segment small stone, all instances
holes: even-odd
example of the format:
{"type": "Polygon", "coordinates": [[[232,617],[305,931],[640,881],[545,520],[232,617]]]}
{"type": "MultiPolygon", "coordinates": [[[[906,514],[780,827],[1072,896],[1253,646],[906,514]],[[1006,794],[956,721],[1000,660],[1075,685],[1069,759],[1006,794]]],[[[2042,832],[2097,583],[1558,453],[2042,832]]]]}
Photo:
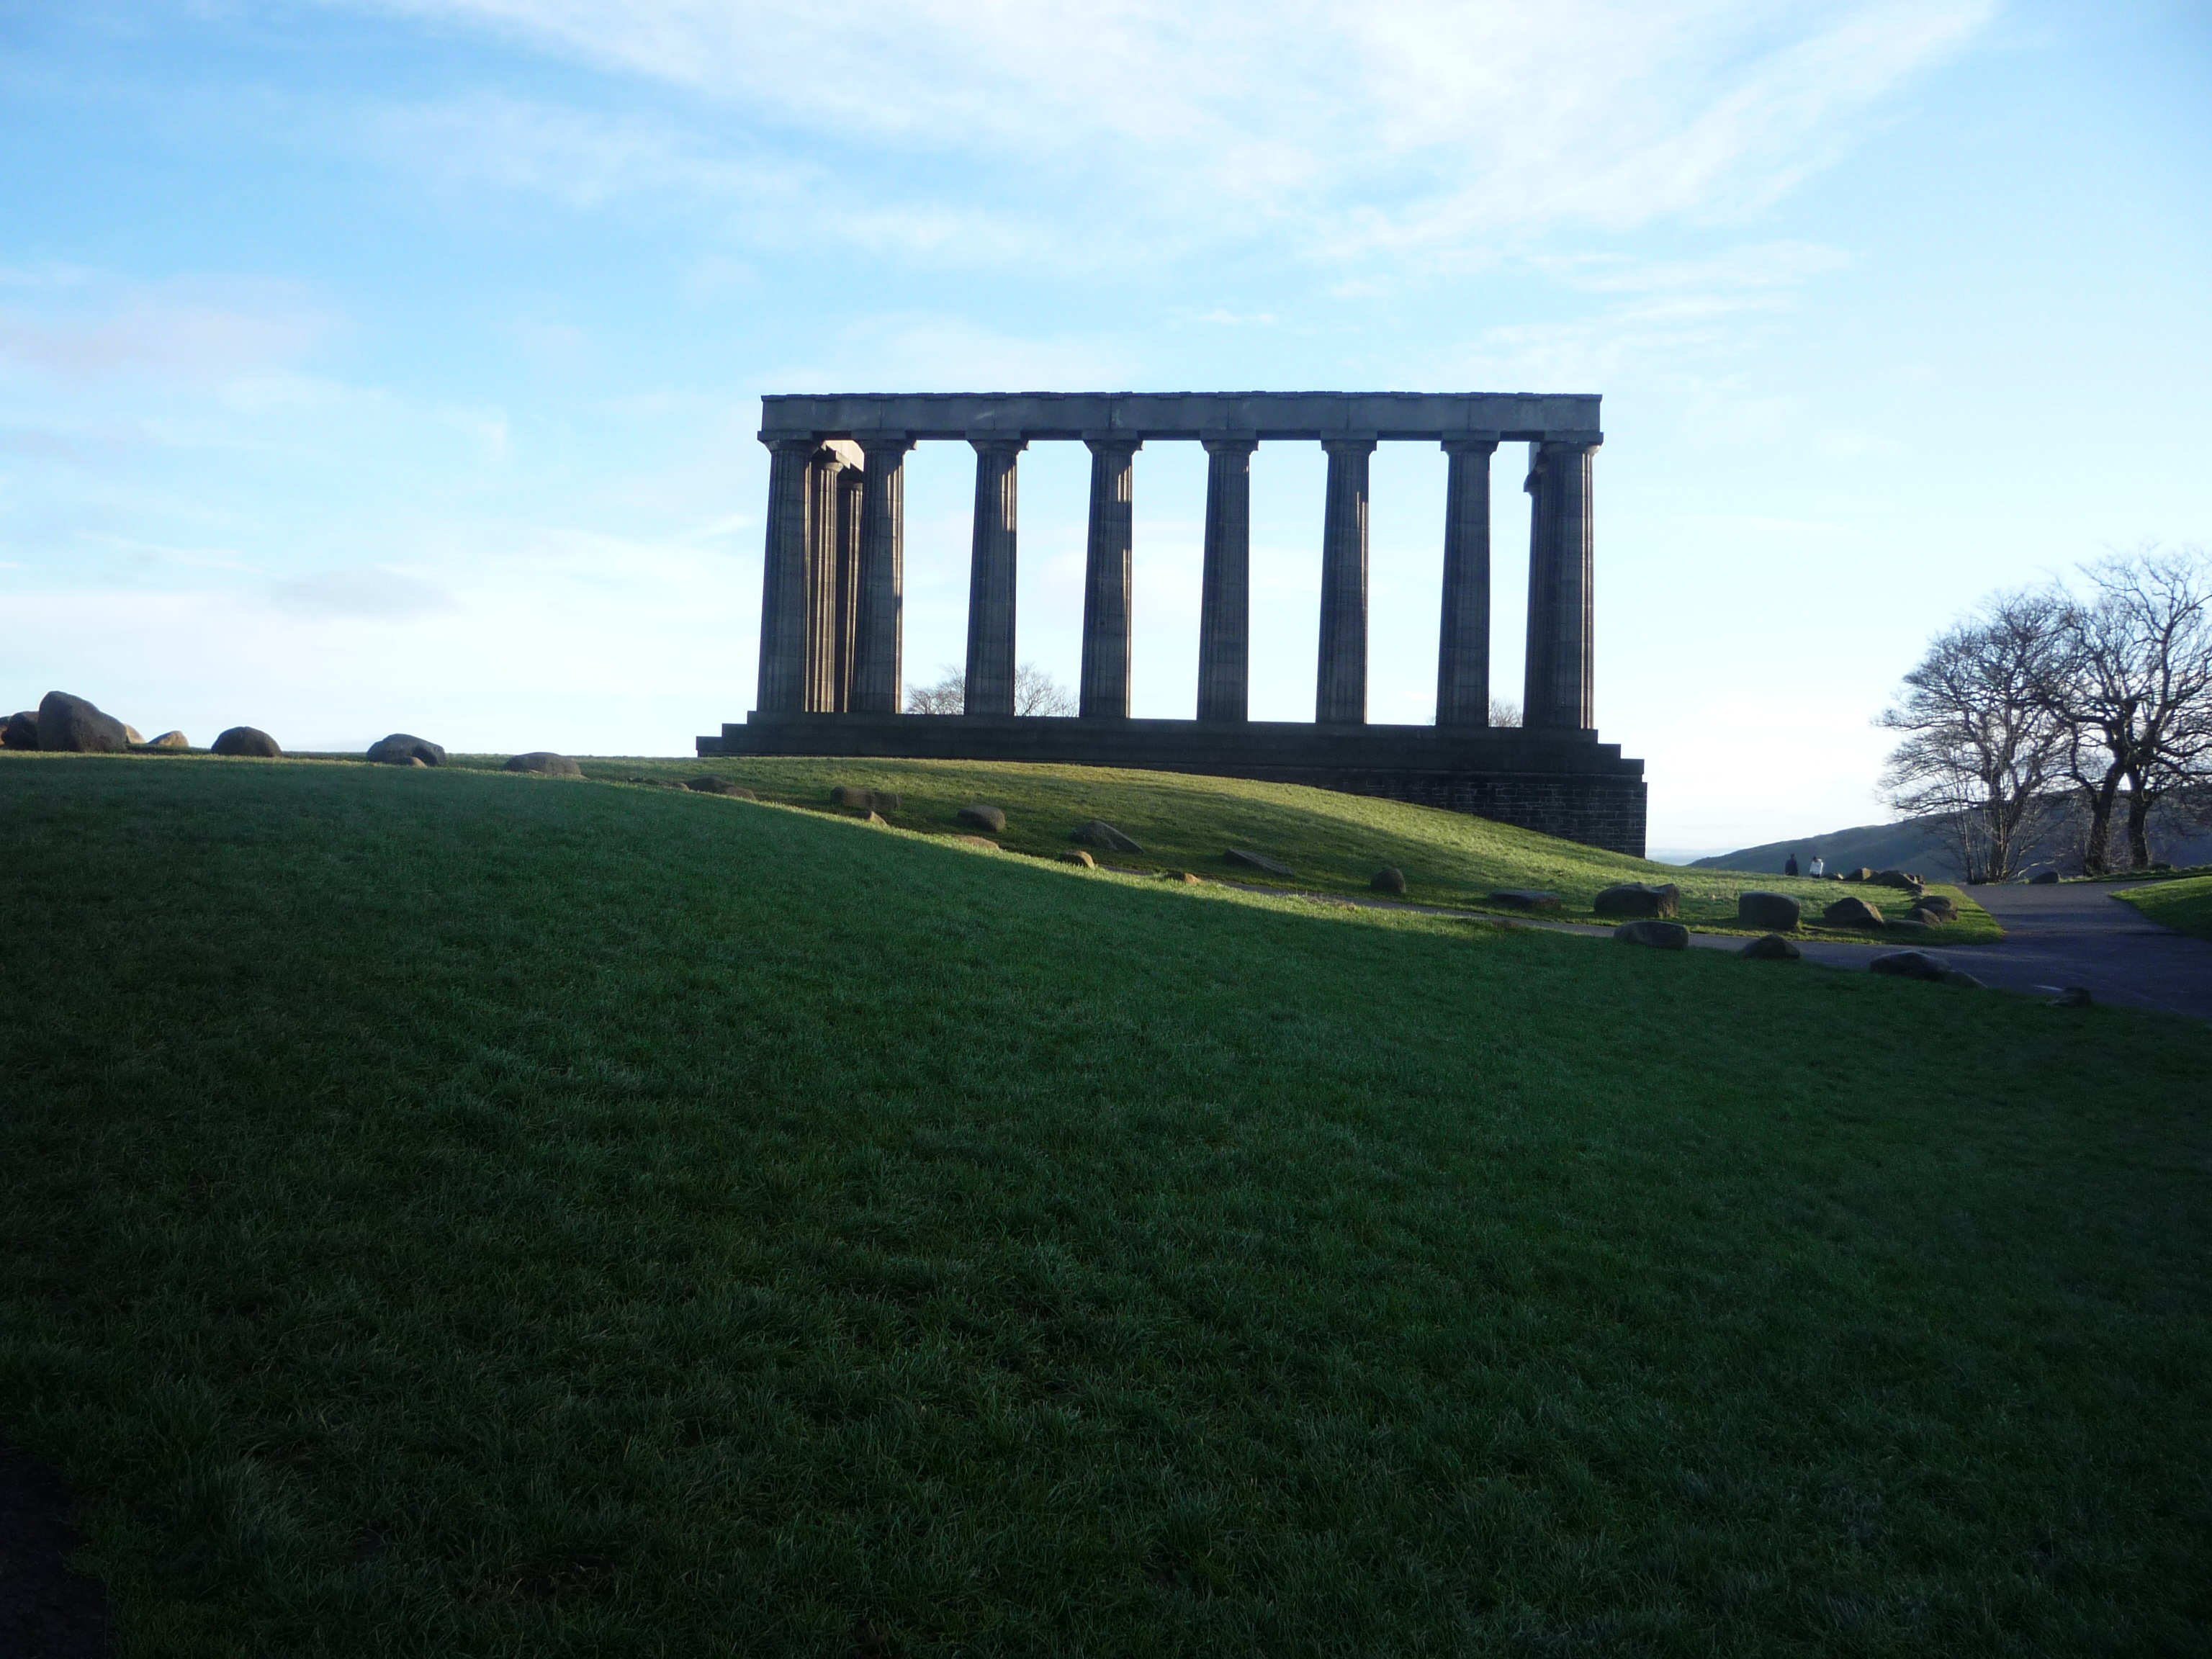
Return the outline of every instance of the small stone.
{"type": "Polygon", "coordinates": [[[960,809],[956,816],[957,822],[993,835],[1003,832],[1006,823],[1006,815],[1002,808],[987,805],[969,805],[960,809]]]}
{"type": "Polygon", "coordinates": [[[1869,970],[1873,973],[1938,983],[1952,970],[1941,960],[1919,951],[1906,951],[1877,957],[1869,963],[1869,970]]]}
{"type": "Polygon", "coordinates": [[[1291,866],[1257,852],[1232,848],[1224,851],[1224,860],[1231,865],[1249,868],[1280,877],[1290,878],[1295,874],[1291,866]]]}
{"type": "Polygon", "coordinates": [[[1557,893],[1535,890],[1501,890],[1493,891],[1488,896],[1490,902],[1507,908],[1531,911],[1555,911],[1561,908],[1561,900],[1557,893]]]}
{"type": "Polygon", "coordinates": [[[1641,918],[1669,918],[1678,915],[1680,890],[1676,884],[1619,884],[1598,891],[1593,902],[1593,912],[1600,917],[1641,918]]]}
{"type": "Polygon", "coordinates": [[[2038,873],[2029,878],[2029,884],[2058,884],[2061,877],[2056,870],[2047,870],[2038,873]]]}
{"type": "Polygon", "coordinates": [[[1395,866],[1385,866],[1371,878],[1370,886],[1374,890],[1388,894],[1401,895],[1407,891],[1407,881],[1402,871],[1395,866]]]}
{"type": "Polygon", "coordinates": [[[1189,871],[1163,871],[1160,878],[1165,880],[1188,884],[1199,884],[1204,879],[1196,873],[1189,871]]]}
{"type": "Polygon", "coordinates": [[[532,751],[513,757],[505,763],[503,769],[510,772],[565,777],[582,777],[580,767],[574,759],[551,751],[532,751]]]}
{"type": "Polygon", "coordinates": [[[1832,927],[1857,928],[1881,928],[1886,927],[1886,919],[1878,908],[1862,898],[1852,896],[1838,900],[1826,907],[1821,915],[1824,925],[1832,927]]]}
{"type": "Polygon", "coordinates": [[[1689,931],[1678,922],[1658,920],[1638,920],[1626,922],[1616,927],[1613,935],[1615,940],[1664,950],[1686,950],[1689,946],[1689,931]]]}
{"type": "MultiPolygon", "coordinates": [[[[872,810],[859,815],[860,822],[869,824],[882,827],[888,827],[887,821],[872,810]]],[[[978,839],[975,837],[960,837],[959,839],[971,841],[978,839]]]]}
{"type": "MultiPolygon", "coordinates": [[[[954,834],[945,838],[956,843],[997,852],[1000,850],[999,843],[984,836],[970,834],[954,834]]],[[[882,823],[881,818],[872,818],[872,822],[882,823]]]]}
{"type": "Polygon", "coordinates": [[[189,740],[180,730],[170,730],[153,738],[146,746],[152,749],[165,750],[181,750],[190,749],[189,740]]]}
{"type": "Polygon", "coordinates": [[[1802,951],[1796,944],[1778,933],[1768,933],[1745,945],[1738,952],[1739,956],[1755,960],[1798,960],[1802,958],[1802,951]]]}
{"type": "Polygon", "coordinates": [[[1057,860],[1086,869],[1096,868],[1096,861],[1090,853],[1079,849],[1070,849],[1056,854],[1057,860]]]}
{"type": "Polygon", "coordinates": [[[274,738],[264,732],[248,726],[235,726],[220,732],[211,745],[211,752],[219,756],[268,758],[281,757],[283,752],[274,738]]]}
{"type": "Polygon", "coordinates": [[[695,778],[685,781],[681,787],[689,791],[745,799],[757,799],[757,794],[750,789],[720,778],[709,775],[695,778]]]}
{"type": "Polygon", "coordinates": [[[1146,850],[1136,841],[1103,820],[1093,819],[1086,822],[1071,833],[1070,840],[1120,853],[1141,854],[1146,850]]]}
{"type": "Polygon", "coordinates": [[[407,733],[398,732],[388,735],[371,746],[364,757],[369,762],[381,764],[442,766],[447,761],[447,752],[441,746],[407,733]]]}
{"type": "Polygon", "coordinates": [[[1757,890],[1741,892],[1738,902],[1738,921],[1743,924],[1784,933],[1796,931],[1802,921],[1802,906],[1796,898],[1788,895],[1757,890]]]}
{"type": "Polygon", "coordinates": [[[40,748],[47,752],[118,753],[128,748],[131,740],[124,723],[104,713],[88,701],[54,690],[42,699],[36,721],[40,748]]]}
{"type": "Polygon", "coordinates": [[[19,711],[9,716],[3,728],[0,728],[0,748],[35,750],[39,748],[38,716],[35,710],[19,711]]]}

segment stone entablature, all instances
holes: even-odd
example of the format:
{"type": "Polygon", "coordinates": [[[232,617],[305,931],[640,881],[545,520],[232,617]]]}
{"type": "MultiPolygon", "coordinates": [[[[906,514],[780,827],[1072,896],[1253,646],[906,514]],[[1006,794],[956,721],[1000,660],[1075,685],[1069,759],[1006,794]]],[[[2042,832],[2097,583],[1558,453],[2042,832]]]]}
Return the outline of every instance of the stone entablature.
{"type": "MultiPolygon", "coordinates": [[[[755,738],[752,723],[700,741],[702,752],[798,752],[787,716],[852,715],[854,739],[894,745],[874,753],[945,753],[948,740],[988,759],[1035,750],[993,724],[1014,719],[1018,458],[1032,441],[1084,441],[1092,456],[1079,726],[1118,726],[1176,769],[1206,769],[1161,726],[1249,727],[1249,459],[1260,442],[1318,441],[1328,457],[1313,738],[1328,733],[1329,758],[1298,763],[1270,738],[1266,773],[1252,741],[1199,744],[1231,775],[1283,775],[1283,768],[1367,779],[1358,792],[1414,757],[1378,758],[1390,745],[1367,723],[1370,456],[1379,441],[1435,441],[1449,455],[1436,728],[1451,733],[1489,729],[1492,458],[1501,441],[1527,442],[1532,507],[1523,705],[1525,726],[1589,757],[1579,769],[1606,795],[1601,832],[1577,837],[1641,853],[1641,763],[1594,754],[1592,459],[1602,439],[1596,395],[1359,392],[1124,393],[781,395],[764,398],[761,438],[771,457],[755,738]],[[1199,441],[1209,454],[1195,723],[1130,720],[1133,504],[1137,452],[1158,441],[1199,441]],[[975,465],[963,736],[902,726],[902,690],[904,458],[918,441],[967,441],[975,465]],[[1377,760],[1354,764],[1338,740],[1364,732],[1377,760]]],[[[1477,748],[1450,756],[1425,750],[1421,799],[1518,800],[1517,786],[1486,790],[1478,775],[1504,753],[1477,748]]],[[[1098,745],[1064,732],[1048,746],[1086,752],[1098,745]]]]}

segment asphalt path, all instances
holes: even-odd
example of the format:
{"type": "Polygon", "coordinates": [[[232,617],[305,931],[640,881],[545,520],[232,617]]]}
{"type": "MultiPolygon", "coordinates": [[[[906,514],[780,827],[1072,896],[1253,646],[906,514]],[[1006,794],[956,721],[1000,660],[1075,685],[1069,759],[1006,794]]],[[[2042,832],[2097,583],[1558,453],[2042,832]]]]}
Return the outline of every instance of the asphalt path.
{"type": "MultiPolygon", "coordinates": [[[[1932,941],[1878,944],[1802,939],[1796,941],[1806,960],[1862,969],[1875,957],[1905,949],[1923,951],[1993,987],[2040,996],[2081,987],[2096,1001],[2212,1020],[2212,944],[2158,926],[2113,896],[2121,884],[2071,882],[2042,887],[2016,883],[1966,890],[2006,930],[2006,938],[1996,943],[1946,945],[1932,941]]],[[[1487,921],[1600,937],[1609,935],[1609,927],[1482,917],[1487,921]]],[[[1329,896],[1321,902],[1416,909],[1431,914],[1466,916],[1468,913],[1427,906],[1329,896]]],[[[1743,937],[1691,933],[1692,947],[1738,951],[1747,941],[1743,937]]],[[[1253,890],[1311,899],[1320,896],[1273,887],[1253,890]]]]}

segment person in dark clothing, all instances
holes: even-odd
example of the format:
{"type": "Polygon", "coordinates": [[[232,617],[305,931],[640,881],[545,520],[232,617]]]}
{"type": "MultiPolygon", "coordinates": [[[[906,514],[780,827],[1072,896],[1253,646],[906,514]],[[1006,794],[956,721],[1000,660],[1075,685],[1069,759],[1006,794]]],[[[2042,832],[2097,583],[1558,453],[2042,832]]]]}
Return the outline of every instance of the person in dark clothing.
{"type": "Polygon", "coordinates": [[[1784,873],[1793,878],[1800,874],[1799,862],[1794,851],[1786,857],[1784,873]]]}

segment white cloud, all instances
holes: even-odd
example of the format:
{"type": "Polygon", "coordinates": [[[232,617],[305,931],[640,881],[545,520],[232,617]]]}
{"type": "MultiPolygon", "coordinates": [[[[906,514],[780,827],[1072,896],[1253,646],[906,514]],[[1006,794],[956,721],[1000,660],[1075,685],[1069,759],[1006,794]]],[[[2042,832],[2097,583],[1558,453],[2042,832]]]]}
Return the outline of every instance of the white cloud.
{"type": "Polygon", "coordinates": [[[76,385],[120,378],[152,379],[198,385],[220,383],[290,365],[303,358],[334,331],[337,320],[289,285],[266,283],[121,286],[85,276],[69,283],[48,285],[48,291],[90,289],[90,303],[61,313],[0,309],[0,373],[9,371],[76,385]]]}
{"type": "Polygon", "coordinates": [[[440,166],[592,204],[629,190],[702,190],[773,219],[803,205],[818,231],[911,253],[999,258],[1054,221],[1063,250],[1080,234],[1096,258],[1117,259],[1132,237],[1162,248],[1273,231],[1313,253],[1445,257],[1563,222],[1620,229],[1668,217],[1719,218],[1757,209],[1840,154],[1911,81],[1966,48],[1996,12],[1996,0],[1558,0],[1553,4],[1227,0],[1200,8],[1155,0],[895,0],[830,21],[802,9],[696,0],[353,0],[356,4],[482,27],[611,72],[673,84],[737,108],[776,141],[685,140],[669,129],[484,100],[399,118],[440,166]],[[963,157],[972,204],[932,184],[932,158],[963,157]]]}
{"type": "Polygon", "coordinates": [[[456,608],[453,598],[439,586],[415,577],[377,568],[334,570],[277,585],[270,597],[280,610],[302,616],[356,617],[394,621],[408,620],[456,608]]]}

